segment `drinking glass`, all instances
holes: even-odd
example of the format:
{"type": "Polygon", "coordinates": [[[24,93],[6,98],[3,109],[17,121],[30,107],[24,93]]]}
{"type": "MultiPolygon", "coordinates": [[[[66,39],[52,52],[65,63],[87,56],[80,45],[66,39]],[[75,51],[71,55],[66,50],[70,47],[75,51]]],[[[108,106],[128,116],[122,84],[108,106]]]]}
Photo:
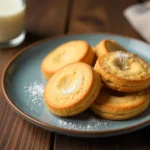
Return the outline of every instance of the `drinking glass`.
{"type": "Polygon", "coordinates": [[[0,0],[0,48],[11,47],[13,47],[17,46],[23,42],[25,38],[25,15],[26,5],[24,0],[0,0]]]}

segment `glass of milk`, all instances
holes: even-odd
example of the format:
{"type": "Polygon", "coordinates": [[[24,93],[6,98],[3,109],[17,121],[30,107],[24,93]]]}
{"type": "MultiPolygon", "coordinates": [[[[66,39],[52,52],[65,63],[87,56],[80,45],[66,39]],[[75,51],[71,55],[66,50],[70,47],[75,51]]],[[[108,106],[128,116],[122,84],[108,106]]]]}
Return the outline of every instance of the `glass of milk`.
{"type": "Polygon", "coordinates": [[[25,37],[25,25],[24,27],[25,19],[25,7],[26,9],[25,1],[23,0],[0,0],[0,48],[9,47],[13,47],[17,46],[22,43],[25,37]]]}

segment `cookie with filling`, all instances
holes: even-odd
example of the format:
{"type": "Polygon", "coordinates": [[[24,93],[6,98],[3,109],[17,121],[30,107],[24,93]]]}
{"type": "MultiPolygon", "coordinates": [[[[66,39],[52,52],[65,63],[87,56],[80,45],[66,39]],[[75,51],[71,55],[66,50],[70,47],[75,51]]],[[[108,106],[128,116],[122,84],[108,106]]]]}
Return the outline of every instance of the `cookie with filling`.
{"type": "Polygon", "coordinates": [[[62,116],[66,117],[69,116],[73,116],[82,112],[92,105],[91,104],[95,101],[95,100],[98,95],[99,92],[101,87],[101,83],[100,78],[97,72],[89,65],[85,63],[79,62],[75,63],[73,63],[66,66],[58,71],[54,74],[52,76],[49,80],[45,88],[44,97],[45,104],[46,104],[50,111],[54,114],[58,116],[62,116]]]}

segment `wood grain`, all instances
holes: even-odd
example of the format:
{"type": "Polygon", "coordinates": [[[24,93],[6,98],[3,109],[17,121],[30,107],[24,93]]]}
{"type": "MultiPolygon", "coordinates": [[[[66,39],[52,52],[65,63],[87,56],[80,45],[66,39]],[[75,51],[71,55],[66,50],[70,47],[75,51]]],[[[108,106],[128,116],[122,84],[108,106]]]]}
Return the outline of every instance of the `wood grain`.
{"type": "Polygon", "coordinates": [[[82,138],[76,138],[59,135],[56,136],[55,149],[56,150],[61,150],[62,148],[62,147],[66,150],[149,150],[150,148],[149,136],[150,132],[150,127],[149,127],[140,131],[124,135],[117,136],[113,137],[101,138],[90,139],[82,138]]]}
{"type": "Polygon", "coordinates": [[[126,20],[123,15],[123,10],[129,6],[135,4],[136,1],[134,0],[126,0],[122,1],[118,0],[111,1],[109,0],[74,0],[74,2],[72,8],[71,17],[68,31],[71,33],[82,33],[101,32],[105,32],[119,34],[127,36],[131,36],[136,38],[140,38],[140,37],[134,30],[126,20]]]}
{"type": "Polygon", "coordinates": [[[26,0],[27,5],[27,9],[26,26],[27,30],[38,35],[50,36],[53,35],[63,33],[65,32],[65,30],[67,19],[68,8],[69,4],[68,1],[70,0],[43,0],[45,1],[37,0],[26,0]]]}
{"type": "Polygon", "coordinates": [[[4,101],[2,104],[3,112],[5,109],[5,113],[3,113],[3,116],[1,120],[0,119],[1,123],[0,129],[1,127],[1,133],[0,144],[1,148],[0,149],[22,149],[20,150],[26,149],[30,149],[37,150],[35,149],[49,150],[50,146],[50,133],[31,124],[26,121],[19,116],[13,111],[7,103],[6,105],[4,101]]]}

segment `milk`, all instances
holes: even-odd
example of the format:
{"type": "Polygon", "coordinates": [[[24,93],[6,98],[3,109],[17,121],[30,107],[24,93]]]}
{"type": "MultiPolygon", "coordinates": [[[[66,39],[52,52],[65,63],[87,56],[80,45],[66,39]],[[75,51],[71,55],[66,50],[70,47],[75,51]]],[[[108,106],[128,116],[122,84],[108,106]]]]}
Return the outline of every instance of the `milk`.
{"type": "Polygon", "coordinates": [[[13,39],[21,34],[24,29],[24,22],[25,10],[25,6],[21,0],[0,0],[0,43],[5,43],[13,39]]]}

